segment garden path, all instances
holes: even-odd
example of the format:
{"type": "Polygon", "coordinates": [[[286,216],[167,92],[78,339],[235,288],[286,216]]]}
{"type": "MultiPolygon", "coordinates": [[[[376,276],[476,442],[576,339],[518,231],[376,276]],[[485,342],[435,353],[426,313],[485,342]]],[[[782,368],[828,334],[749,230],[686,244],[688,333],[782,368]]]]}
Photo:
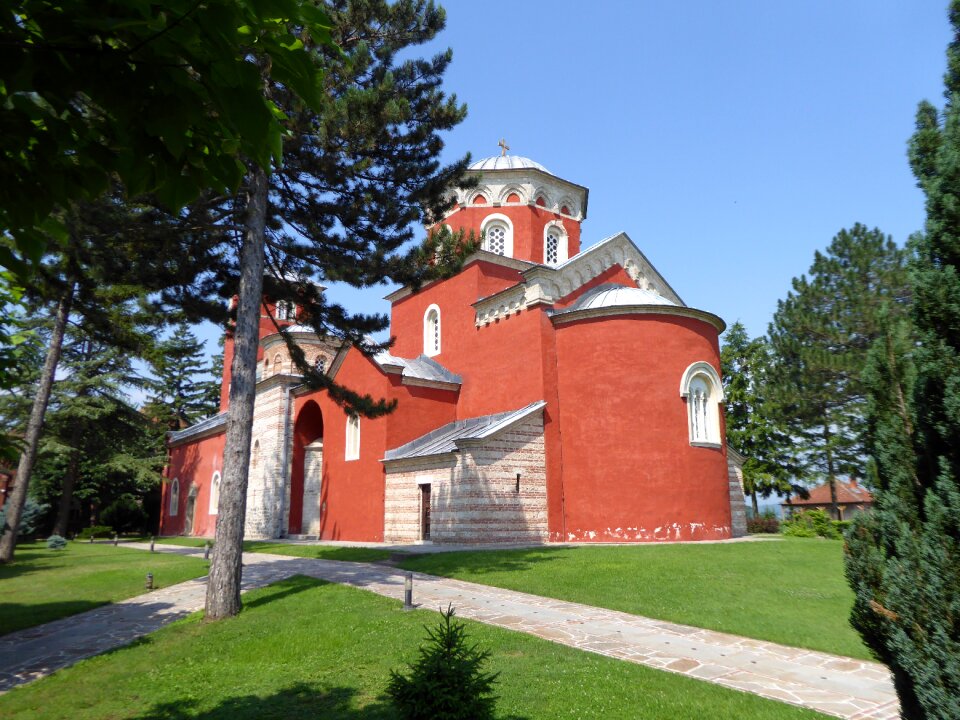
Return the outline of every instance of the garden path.
{"type": "MultiPolygon", "coordinates": [[[[620,612],[461,581],[414,573],[414,603],[422,608],[439,609],[452,603],[460,617],[526,633],[588,651],[680,674],[852,720],[893,720],[899,717],[896,696],[886,668],[878,664],[721,633],[620,612]]],[[[0,637],[0,693],[83,659],[126,644],[173,621],[203,608],[206,578],[199,578],[57,621],[0,637]]],[[[362,588],[395,599],[403,600],[405,572],[386,566],[255,553],[244,553],[243,589],[248,590],[297,574],[362,588]]],[[[203,554],[203,549],[157,545],[157,551],[190,555],[203,554]]],[[[127,547],[149,551],[147,543],[124,543],[127,547]]]]}

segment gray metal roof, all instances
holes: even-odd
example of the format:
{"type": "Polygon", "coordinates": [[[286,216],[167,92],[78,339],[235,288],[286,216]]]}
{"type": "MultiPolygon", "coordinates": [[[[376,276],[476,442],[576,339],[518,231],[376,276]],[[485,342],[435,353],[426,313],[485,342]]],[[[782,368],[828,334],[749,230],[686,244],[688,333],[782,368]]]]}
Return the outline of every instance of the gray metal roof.
{"type": "Polygon", "coordinates": [[[385,452],[384,461],[393,461],[412,458],[446,454],[457,451],[459,443],[466,441],[475,441],[489,438],[508,428],[545,407],[545,401],[538,401],[517,410],[456,421],[443,426],[399,447],[385,452]]]}
{"type": "Polygon", "coordinates": [[[496,170],[536,169],[552,175],[544,166],[528,158],[520,156],[500,155],[482,159],[471,164],[468,168],[470,170],[479,170],[483,171],[496,170]]]}
{"type": "Polygon", "coordinates": [[[172,444],[185,440],[210,430],[220,427],[226,423],[227,413],[224,412],[204,419],[189,427],[181,430],[168,433],[168,442],[172,444]]]}
{"type": "Polygon", "coordinates": [[[624,306],[660,305],[675,306],[678,305],[665,297],[651,290],[624,286],[608,283],[595,287],[579,298],[569,307],[558,311],[554,314],[560,314],[588,309],[624,306]]]}
{"type": "Polygon", "coordinates": [[[462,377],[450,371],[434,360],[422,354],[416,358],[409,359],[392,356],[387,352],[383,352],[376,355],[373,359],[382,367],[389,366],[401,368],[402,376],[406,378],[461,385],[462,377]]]}

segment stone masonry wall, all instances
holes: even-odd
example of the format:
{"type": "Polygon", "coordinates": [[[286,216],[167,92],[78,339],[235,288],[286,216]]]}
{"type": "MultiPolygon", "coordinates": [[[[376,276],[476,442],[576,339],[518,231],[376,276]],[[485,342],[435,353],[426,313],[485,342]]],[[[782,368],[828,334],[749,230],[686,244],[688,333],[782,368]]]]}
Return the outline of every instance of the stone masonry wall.
{"type": "Polygon", "coordinates": [[[251,465],[248,485],[245,536],[249,538],[275,538],[281,533],[281,512],[285,499],[283,494],[286,490],[283,483],[284,472],[282,467],[285,438],[284,412],[286,399],[286,387],[279,384],[257,394],[255,403],[251,442],[260,444],[259,453],[251,453],[251,465]],[[253,467],[254,454],[257,456],[257,467],[253,467]]]}
{"type": "Polygon", "coordinates": [[[728,477],[731,512],[731,537],[741,537],[747,535],[746,514],[746,506],[742,483],[742,466],[738,463],[728,454],[728,477]]]}
{"type": "Polygon", "coordinates": [[[545,455],[542,416],[539,414],[479,445],[466,448],[456,456],[426,458],[422,461],[401,463],[387,468],[386,491],[385,539],[390,542],[414,542],[420,539],[420,482],[431,482],[431,540],[436,543],[499,543],[546,542],[547,532],[545,455]],[[520,473],[520,488],[517,492],[517,473],[520,473]]]}

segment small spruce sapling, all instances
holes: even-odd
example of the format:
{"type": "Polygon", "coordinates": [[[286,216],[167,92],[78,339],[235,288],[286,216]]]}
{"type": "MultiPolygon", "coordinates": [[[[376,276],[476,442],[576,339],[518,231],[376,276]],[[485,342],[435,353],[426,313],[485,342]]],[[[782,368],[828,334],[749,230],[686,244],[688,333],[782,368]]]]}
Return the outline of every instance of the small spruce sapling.
{"type": "Polygon", "coordinates": [[[499,673],[485,673],[482,667],[490,656],[490,652],[468,644],[464,625],[454,619],[455,609],[449,605],[446,611],[441,611],[441,619],[435,630],[427,629],[426,643],[419,649],[419,660],[410,667],[410,672],[407,676],[392,670],[387,693],[402,720],[491,720],[494,716],[496,696],[491,692],[499,673]]]}

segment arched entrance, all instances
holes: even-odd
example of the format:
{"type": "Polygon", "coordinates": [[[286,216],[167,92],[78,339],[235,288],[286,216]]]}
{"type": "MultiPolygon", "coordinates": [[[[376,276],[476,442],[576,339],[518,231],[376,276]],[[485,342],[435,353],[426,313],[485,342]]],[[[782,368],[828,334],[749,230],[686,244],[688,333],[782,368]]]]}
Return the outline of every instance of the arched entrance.
{"type": "Polygon", "coordinates": [[[304,406],[298,415],[294,425],[294,436],[290,494],[290,508],[288,526],[288,534],[320,535],[320,504],[322,469],[323,435],[323,422],[322,413],[317,403],[309,400],[304,406]]]}

